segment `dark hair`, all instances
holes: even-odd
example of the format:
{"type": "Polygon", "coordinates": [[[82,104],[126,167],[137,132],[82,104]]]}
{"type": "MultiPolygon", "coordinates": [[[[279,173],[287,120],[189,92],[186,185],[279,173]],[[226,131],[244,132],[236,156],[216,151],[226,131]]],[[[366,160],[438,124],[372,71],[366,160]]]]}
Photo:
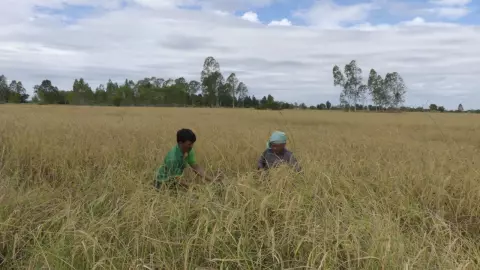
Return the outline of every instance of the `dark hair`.
{"type": "Polygon", "coordinates": [[[177,132],[177,143],[183,143],[187,141],[189,141],[193,143],[196,141],[196,136],[194,132],[192,130],[188,129],[182,129],[178,131],[177,132]]]}

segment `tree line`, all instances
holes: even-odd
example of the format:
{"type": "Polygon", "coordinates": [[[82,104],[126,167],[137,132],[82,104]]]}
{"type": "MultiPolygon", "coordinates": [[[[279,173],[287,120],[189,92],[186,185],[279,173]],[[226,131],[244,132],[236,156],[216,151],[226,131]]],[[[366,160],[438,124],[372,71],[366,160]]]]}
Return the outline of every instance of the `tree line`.
{"type": "MultiPolygon", "coordinates": [[[[136,81],[127,79],[121,84],[110,80],[105,84],[99,85],[95,90],[82,78],[76,79],[73,83],[71,90],[61,90],[48,79],[43,80],[40,84],[34,86],[34,95],[31,102],[42,104],[102,105],[121,106],[186,106],[209,107],[239,107],[263,109],[286,109],[293,108],[294,104],[276,101],[271,94],[258,99],[253,95],[249,95],[249,90],[246,84],[240,81],[234,72],[225,78],[220,69],[219,63],[212,57],[207,57],[204,62],[199,81],[195,80],[188,81],[182,77],[174,79],[166,79],[154,77],[146,78],[136,81]]],[[[26,103],[29,97],[21,82],[13,80],[9,85],[6,78],[3,74],[0,78],[0,103],[26,103]]]]}
{"type": "MultiPolygon", "coordinates": [[[[141,79],[136,82],[128,79],[120,84],[111,80],[99,86],[94,90],[83,78],[75,79],[72,86],[71,90],[61,90],[47,79],[34,86],[34,93],[31,102],[21,81],[13,80],[9,83],[6,76],[0,74],[0,103],[25,103],[30,102],[42,104],[98,105],[121,106],[184,106],[207,107],[236,107],[279,110],[288,109],[337,110],[366,110],[370,111],[389,110],[418,112],[429,111],[445,112],[445,107],[431,104],[428,109],[401,106],[405,101],[407,88],[401,75],[397,72],[387,73],[384,78],[373,69],[370,70],[368,81],[364,83],[361,69],[354,60],[347,64],[342,71],[336,64],[333,68],[334,86],[341,86],[340,105],[333,105],[330,101],[309,107],[303,103],[293,103],[278,101],[270,94],[257,99],[254,95],[250,95],[247,85],[239,80],[235,73],[231,73],[226,79],[222,73],[218,61],[210,56],[205,59],[199,80],[188,81],[184,78],[168,79],[153,77],[141,79]],[[368,96],[373,104],[368,104],[368,96]]],[[[464,112],[463,107],[460,103],[457,112],[464,112]]],[[[470,112],[480,112],[479,110],[470,112]]]]}
{"type": "Polygon", "coordinates": [[[465,112],[476,113],[480,113],[480,111],[479,109],[473,110],[469,110],[465,111],[463,105],[461,104],[459,104],[456,110],[446,110],[444,106],[440,106],[436,104],[430,104],[429,107],[428,111],[435,112],[460,112],[458,113],[465,112]]]}

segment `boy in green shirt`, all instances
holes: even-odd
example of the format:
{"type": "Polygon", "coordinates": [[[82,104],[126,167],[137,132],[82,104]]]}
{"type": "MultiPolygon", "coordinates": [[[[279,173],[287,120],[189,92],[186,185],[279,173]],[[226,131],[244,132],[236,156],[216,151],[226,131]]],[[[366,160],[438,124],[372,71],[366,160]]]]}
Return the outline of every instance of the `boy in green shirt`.
{"type": "Polygon", "coordinates": [[[177,132],[177,143],[167,154],[162,165],[158,170],[155,182],[155,186],[158,190],[163,184],[172,185],[178,184],[184,187],[189,187],[184,181],[179,181],[180,176],[182,176],[187,164],[193,169],[196,174],[212,182],[212,179],[206,175],[203,169],[197,164],[193,145],[196,140],[196,136],[192,130],[188,129],[182,129],[177,132]]]}

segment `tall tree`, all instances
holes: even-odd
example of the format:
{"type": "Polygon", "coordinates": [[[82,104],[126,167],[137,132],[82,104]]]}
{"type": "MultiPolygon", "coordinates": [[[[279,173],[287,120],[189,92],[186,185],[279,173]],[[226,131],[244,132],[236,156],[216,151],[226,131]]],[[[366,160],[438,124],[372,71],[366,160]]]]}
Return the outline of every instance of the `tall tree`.
{"type": "Polygon", "coordinates": [[[345,77],[338,66],[336,64],[333,69],[334,86],[341,86],[342,90],[340,94],[340,104],[343,106],[350,106],[350,102],[346,99],[348,98],[347,92],[348,90],[345,77]]]}
{"type": "Polygon", "coordinates": [[[189,82],[188,87],[188,93],[192,106],[194,103],[196,94],[200,91],[201,87],[201,86],[200,82],[193,80],[189,82]]]}
{"type": "Polygon", "coordinates": [[[267,99],[267,97],[265,96],[259,101],[259,105],[262,107],[266,107],[268,102],[267,99]]]}
{"type": "Polygon", "coordinates": [[[230,94],[232,98],[232,107],[235,107],[235,101],[237,97],[238,91],[238,87],[239,81],[237,78],[235,73],[233,73],[227,78],[226,85],[227,89],[230,94]]]}
{"type": "Polygon", "coordinates": [[[378,107],[380,102],[379,102],[377,94],[375,90],[376,90],[378,85],[378,81],[377,80],[379,75],[377,73],[374,69],[371,69],[370,72],[369,76],[368,83],[367,82],[369,92],[372,97],[372,101],[376,107],[378,107]]]}
{"type": "Polygon", "coordinates": [[[330,110],[332,106],[330,101],[328,101],[327,100],[326,105],[327,110],[330,110]]]}
{"type": "Polygon", "coordinates": [[[252,107],[256,107],[255,108],[259,106],[260,104],[259,100],[253,95],[252,98],[252,107]]]}
{"type": "Polygon", "coordinates": [[[273,96],[269,94],[267,97],[267,107],[271,108],[275,102],[275,100],[273,96]]]}
{"type": "Polygon", "coordinates": [[[95,96],[95,103],[100,104],[106,104],[108,101],[108,97],[107,93],[103,84],[101,84],[96,88],[94,96],[95,96]]]}
{"type": "Polygon", "coordinates": [[[155,92],[154,90],[158,88],[161,88],[163,84],[163,78],[161,81],[154,77],[150,78],[145,78],[137,82],[136,87],[137,97],[136,95],[137,104],[145,105],[149,105],[157,103],[156,102],[155,92]]]}
{"type": "Polygon", "coordinates": [[[70,101],[70,103],[75,104],[90,104],[94,99],[94,94],[91,88],[88,83],[85,82],[83,78],[78,79],[80,80],[75,79],[73,86],[73,94],[72,99],[74,99],[70,101]]]}
{"type": "Polygon", "coordinates": [[[109,103],[115,105],[115,106],[119,106],[121,105],[122,97],[119,91],[119,87],[117,83],[113,83],[111,79],[109,79],[108,83],[107,81],[106,91],[109,103]]]}
{"type": "Polygon", "coordinates": [[[371,69],[368,82],[368,88],[374,104],[376,108],[377,111],[379,107],[383,107],[388,105],[390,99],[389,94],[385,86],[385,83],[382,77],[373,69],[371,69]]]}
{"type": "Polygon", "coordinates": [[[8,102],[9,95],[10,91],[7,81],[7,79],[4,75],[0,75],[0,103],[7,102],[8,102]]]}
{"type": "Polygon", "coordinates": [[[127,105],[132,106],[130,105],[135,105],[135,84],[133,81],[126,79],[123,85],[120,85],[120,86],[117,91],[117,102],[119,101],[121,102],[117,105],[127,105]]]}
{"type": "Polygon", "coordinates": [[[220,92],[224,84],[224,78],[222,74],[218,71],[211,74],[207,77],[202,80],[202,84],[203,94],[206,98],[209,105],[212,106],[215,104],[218,107],[220,104],[220,92]]]}
{"type": "Polygon", "coordinates": [[[458,105],[458,110],[459,112],[463,112],[464,110],[463,105],[461,104],[458,105]]]}
{"type": "Polygon", "coordinates": [[[357,100],[356,107],[359,107],[362,111],[366,106],[367,98],[366,94],[368,90],[368,86],[364,84],[363,84],[361,85],[360,85],[357,91],[358,91],[359,95],[357,100]],[[357,102],[361,101],[362,103],[360,104],[357,102]]]}
{"type": "Polygon", "coordinates": [[[248,87],[242,82],[241,81],[238,85],[237,90],[239,102],[240,101],[242,102],[242,106],[245,107],[245,100],[248,96],[248,87]]]}
{"type": "Polygon", "coordinates": [[[212,106],[212,100],[215,100],[216,106],[219,106],[219,89],[223,86],[224,80],[223,76],[220,71],[220,66],[218,62],[214,58],[210,56],[205,59],[202,72],[201,73],[201,77],[202,91],[204,96],[206,96],[210,106],[212,106]]]}
{"type": "Polygon", "coordinates": [[[220,66],[216,59],[210,56],[205,59],[201,76],[202,79],[216,72],[219,72],[220,70],[220,66]]]}
{"type": "Polygon", "coordinates": [[[348,109],[350,112],[351,105],[348,99],[345,88],[344,89],[340,94],[339,100],[340,102],[341,107],[348,109]]]}
{"type": "Polygon", "coordinates": [[[11,103],[20,103],[20,99],[16,94],[17,84],[16,80],[14,80],[10,83],[9,88],[9,93],[8,102],[11,103]]]}
{"type": "Polygon", "coordinates": [[[27,100],[29,96],[30,95],[26,94],[26,90],[23,86],[22,82],[13,80],[10,84],[9,89],[9,95],[8,102],[13,103],[25,103],[27,100]]]}
{"type": "Polygon", "coordinates": [[[390,99],[390,105],[396,108],[398,108],[404,101],[405,103],[406,86],[403,79],[397,72],[392,72],[394,73],[389,73],[386,75],[384,84],[386,89],[385,91],[387,92],[390,99]]]}
{"type": "Polygon", "coordinates": [[[38,97],[41,103],[49,104],[53,104],[60,103],[62,102],[60,94],[58,88],[52,84],[50,80],[43,80],[41,84],[39,85],[35,85],[34,87],[34,91],[35,93],[38,97]]]}
{"type": "Polygon", "coordinates": [[[356,106],[359,100],[363,99],[365,95],[367,88],[363,83],[362,68],[358,67],[356,61],[352,60],[349,64],[346,65],[344,71],[346,80],[345,82],[347,90],[346,95],[348,96],[349,100],[353,101],[354,108],[356,112],[356,106]]]}
{"type": "Polygon", "coordinates": [[[17,83],[16,92],[15,90],[16,94],[20,97],[20,103],[26,103],[28,98],[29,98],[29,94],[27,94],[26,90],[23,86],[22,82],[20,81],[18,81],[17,83]]]}
{"type": "Polygon", "coordinates": [[[68,100],[70,104],[80,104],[80,98],[81,100],[80,94],[81,96],[80,91],[79,83],[78,79],[75,79],[74,84],[73,82],[72,93],[70,96],[69,100],[68,100]]]}
{"type": "Polygon", "coordinates": [[[220,85],[217,93],[219,102],[219,106],[226,107],[232,107],[234,102],[232,97],[230,89],[226,82],[224,82],[220,84],[220,85]]]}
{"type": "Polygon", "coordinates": [[[189,93],[189,84],[186,80],[186,79],[182,77],[175,79],[175,91],[178,91],[174,94],[177,95],[179,97],[178,102],[184,104],[184,105],[188,103],[189,93]]]}
{"type": "Polygon", "coordinates": [[[340,96],[340,102],[348,106],[349,111],[353,105],[355,112],[357,105],[358,101],[364,99],[367,88],[363,83],[362,69],[358,67],[356,61],[352,60],[349,64],[345,65],[344,72],[346,74],[342,74],[339,67],[336,64],[333,69],[334,86],[342,86],[342,92],[340,96]]]}

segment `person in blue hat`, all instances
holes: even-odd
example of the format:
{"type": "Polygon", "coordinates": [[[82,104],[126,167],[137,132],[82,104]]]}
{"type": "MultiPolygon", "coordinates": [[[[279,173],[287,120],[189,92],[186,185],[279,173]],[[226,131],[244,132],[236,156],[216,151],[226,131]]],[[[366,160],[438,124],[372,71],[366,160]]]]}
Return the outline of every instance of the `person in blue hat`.
{"type": "Polygon", "coordinates": [[[259,170],[267,170],[271,168],[277,167],[282,164],[287,164],[295,168],[297,172],[301,171],[301,167],[292,152],[286,149],[287,137],[285,133],[280,131],[274,131],[271,135],[267,143],[267,149],[263,153],[259,159],[257,166],[259,170]]]}

